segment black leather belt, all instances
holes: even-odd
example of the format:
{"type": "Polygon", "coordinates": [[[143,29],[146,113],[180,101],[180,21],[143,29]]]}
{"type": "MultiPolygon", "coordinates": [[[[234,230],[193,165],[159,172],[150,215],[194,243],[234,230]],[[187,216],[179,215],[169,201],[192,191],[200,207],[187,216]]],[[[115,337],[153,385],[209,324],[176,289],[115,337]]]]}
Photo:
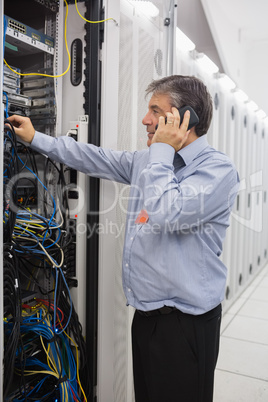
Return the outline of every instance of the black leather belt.
{"type": "Polygon", "coordinates": [[[148,316],[164,315],[169,314],[174,311],[177,310],[175,307],[164,306],[164,307],[157,309],[149,311],[136,310],[140,315],[150,317],[148,316]]]}

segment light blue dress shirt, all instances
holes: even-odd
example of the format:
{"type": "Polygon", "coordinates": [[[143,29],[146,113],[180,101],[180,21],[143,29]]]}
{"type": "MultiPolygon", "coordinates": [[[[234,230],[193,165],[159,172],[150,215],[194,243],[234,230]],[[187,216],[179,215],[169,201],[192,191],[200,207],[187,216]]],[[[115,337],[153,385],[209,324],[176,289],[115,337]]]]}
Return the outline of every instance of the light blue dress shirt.
{"type": "Polygon", "coordinates": [[[55,138],[36,132],[31,147],[36,150],[47,155],[52,159],[95,177],[112,180],[131,185],[130,190],[125,231],[125,240],[122,265],[123,286],[128,304],[145,311],[153,310],[165,306],[175,306],[183,312],[196,315],[205,313],[220,304],[224,298],[227,270],[220,258],[222,245],[229,222],[230,215],[239,186],[238,174],[233,164],[227,156],[215,150],[208,144],[206,135],[199,138],[174,155],[174,149],[168,144],[158,143],[152,144],[149,149],[135,152],[123,152],[100,148],[90,144],[79,143],[69,137],[55,138]],[[137,219],[142,210],[144,219],[137,219]]]}

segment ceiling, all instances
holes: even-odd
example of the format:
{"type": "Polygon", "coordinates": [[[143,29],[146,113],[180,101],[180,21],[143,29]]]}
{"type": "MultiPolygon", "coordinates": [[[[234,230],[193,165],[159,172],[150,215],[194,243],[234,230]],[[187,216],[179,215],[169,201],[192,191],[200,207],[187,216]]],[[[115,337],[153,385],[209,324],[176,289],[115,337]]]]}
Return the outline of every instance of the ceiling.
{"type": "Polygon", "coordinates": [[[267,95],[268,83],[268,0],[178,0],[178,26],[195,44],[198,51],[203,52],[217,64],[221,72],[224,72],[234,80],[238,87],[247,93],[250,98],[256,102],[268,115],[268,99],[267,95]]]}
{"type": "Polygon", "coordinates": [[[244,35],[250,39],[257,40],[268,40],[268,26],[267,22],[268,12],[268,1],[266,0],[207,0],[207,3],[211,3],[214,2],[219,10],[223,17],[230,21],[243,31],[244,35]]]}

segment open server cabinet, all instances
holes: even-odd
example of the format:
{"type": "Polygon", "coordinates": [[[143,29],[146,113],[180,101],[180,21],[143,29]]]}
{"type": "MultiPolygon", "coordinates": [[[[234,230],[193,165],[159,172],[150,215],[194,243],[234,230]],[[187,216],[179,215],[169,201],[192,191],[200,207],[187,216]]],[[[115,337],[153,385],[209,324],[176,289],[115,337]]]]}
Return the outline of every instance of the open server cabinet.
{"type": "MultiPolygon", "coordinates": [[[[34,154],[22,144],[14,143],[15,137],[9,124],[4,125],[4,117],[1,121],[1,129],[4,134],[1,146],[4,157],[3,185],[4,191],[3,208],[4,214],[3,251],[4,269],[0,279],[5,295],[12,288],[16,298],[12,311],[2,304],[1,309],[5,322],[1,331],[4,347],[1,351],[4,362],[1,390],[4,401],[25,399],[52,400],[70,400],[113,402],[134,401],[132,374],[130,331],[133,310],[126,306],[121,284],[121,262],[128,187],[88,177],[58,165],[39,154],[34,154]],[[15,271],[5,292],[6,273],[11,268],[15,271]],[[9,200],[11,196],[16,210],[11,210],[9,200]],[[40,327],[45,321],[45,333],[40,334],[40,327]],[[5,196],[8,187],[10,197],[5,196]],[[7,349],[11,354],[7,361],[7,349]]],[[[69,135],[78,140],[116,149],[134,150],[146,148],[146,132],[140,122],[148,105],[143,93],[151,79],[161,78],[172,70],[174,15],[174,1],[154,1],[161,13],[157,17],[151,18],[138,11],[130,0],[99,1],[49,0],[4,0],[1,11],[1,31],[5,41],[1,58],[7,62],[1,64],[1,117],[14,113],[29,116],[37,130],[53,136],[69,135]],[[81,15],[89,21],[97,21],[110,17],[105,23],[92,24],[81,19],[81,15]],[[18,75],[34,73],[46,75],[18,75]],[[70,53],[69,59],[66,42],[70,53]]]]}
{"type": "Polygon", "coordinates": [[[96,233],[87,238],[87,226],[93,227],[98,220],[99,200],[99,182],[51,161],[43,155],[33,152],[17,139],[6,118],[14,113],[30,117],[36,130],[52,136],[69,135],[79,141],[99,144],[100,106],[100,70],[99,52],[101,48],[103,24],[88,24],[81,17],[97,21],[102,19],[102,1],[81,1],[51,0],[1,0],[0,16],[3,45],[1,49],[1,120],[3,167],[1,163],[1,201],[3,205],[4,223],[1,232],[1,286],[3,296],[0,306],[4,324],[1,328],[1,359],[4,363],[0,381],[0,399],[4,401],[40,400],[57,401],[93,401],[96,376],[98,237],[96,233]]]}

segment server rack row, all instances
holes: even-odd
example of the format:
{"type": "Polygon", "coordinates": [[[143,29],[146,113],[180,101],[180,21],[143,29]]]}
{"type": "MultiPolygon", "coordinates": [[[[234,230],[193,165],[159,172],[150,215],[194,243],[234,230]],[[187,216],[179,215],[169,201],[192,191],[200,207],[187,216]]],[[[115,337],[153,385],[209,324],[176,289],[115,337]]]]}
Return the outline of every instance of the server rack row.
{"type": "MultiPolygon", "coordinates": [[[[228,154],[234,162],[239,173],[241,184],[237,200],[231,215],[231,219],[221,257],[228,269],[228,277],[225,292],[226,296],[223,305],[225,313],[238,297],[267,263],[267,192],[268,181],[266,155],[267,151],[268,121],[252,108],[248,98],[243,96],[242,88],[226,88],[223,84],[222,75],[203,68],[198,61],[202,57],[194,48],[186,50],[180,34],[177,39],[173,69],[173,74],[195,75],[203,80],[210,90],[214,103],[214,117],[208,136],[209,143],[217,149],[228,154]]],[[[172,27],[164,24],[172,17],[172,7],[183,13],[179,2],[161,1],[156,0],[152,2],[159,12],[157,16],[143,13],[135,1],[122,0],[105,2],[109,13],[119,22],[119,29],[112,25],[107,26],[102,56],[103,64],[103,80],[106,84],[103,89],[102,118],[102,146],[107,147],[116,147],[121,150],[126,149],[132,151],[146,147],[146,134],[141,121],[147,109],[147,102],[143,95],[150,80],[160,78],[167,74],[167,62],[166,29],[172,37],[172,27]],[[109,112],[109,129],[105,117],[109,112]],[[110,93],[116,94],[111,102],[110,93]],[[114,54],[109,53],[112,46],[114,54]]],[[[125,305],[125,299],[121,287],[121,263],[123,244],[123,234],[116,237],[110,232],[100,235],[99,290],[100,298],[99,312],[98,351],[98,393],[100,401],[134,401],[131,363],[131,326],[133,310],[125,305]]],[[[128,188],[101,181],[101,211],[100,222],[110,221],[120,229],[125,222],[125,211],[124,198],[127,194],[128,188]],[[121,194],[121,203],[110,209],[115,194],[121,194]]]]}

